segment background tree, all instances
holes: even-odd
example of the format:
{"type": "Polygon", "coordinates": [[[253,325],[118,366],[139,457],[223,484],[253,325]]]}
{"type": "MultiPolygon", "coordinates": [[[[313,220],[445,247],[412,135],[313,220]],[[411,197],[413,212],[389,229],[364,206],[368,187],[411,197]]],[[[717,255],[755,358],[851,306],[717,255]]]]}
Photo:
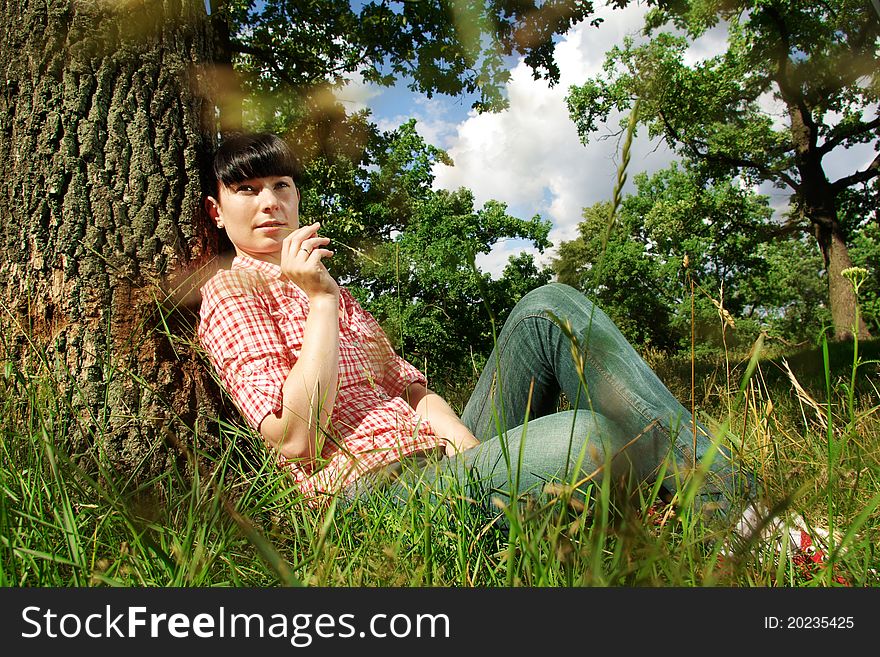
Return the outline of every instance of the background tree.
{"type": "MultiPolygon", "coordinates": [[[[578,226],[579,237],[560,245],[553,266],[558,281],[582,290],[608,314],[632,343],[667,349],[674,347],[677,340],[671,328],[672,313],[683,291],[677,291],[671,297],[663,298],[669,292],[663,278],[664,263],[651,257],[644,241],[637,239],[640,228],[625,210],[619,211],[615,228],[605,241],[610,203],[602,202],[584,209],[584,220],[578,226]]],[[[679,282],[678,270],[682,264],[680,257],[671,264],[672,274],[671,281],[679,282]]]]}
{"type": "Polygon", "coordinates": [[[701,349],[710,351],[722,348],[722,324],[718,303],[735,319],[736,331],[726,333],[727,345],[750,344],[760,329],[789,342],[811,337],[822,325],[825,295],[819,274],[823,266],[818,250],[800,240],[776,241],[767,198],[743,189],[732,180],[708,182],[696,171],[674,165],[651,176],[643,173],[635,176],[636,193],[623,198],[614,229],[605,244],[609,203],[600,203],[585,209],[577,239],[562,243],[553,266],[559,280],[576,286],[595,298],[634,343],[666,350],[691,348],[691,280],[694,284],[695,329],[701,349]]]}
{"type": "MultiPolygon", "coordinates": [[[[880,158],[835,180],[828,179],[826,161],[829,154],[878,139],[880,128],[877,106],[880,95],[880,19],[867,1],[847,0],[808,3],[791,0],[676,0],[662,3],[648,14],[645,31],[655,35],[648,44],[636,47],[631,39],[608,53],[604,75],[572,88],[567,103],[585,142],[613,109],[627,109],[636,97],[642,100],[639,118],[652,135],[662,135],[673,148],[702,165],[715,177],[736,173],[749,183],[769,182],[793,190],[790,229],[808,228],[818,241],[828,273],[829,302],[837,338],[848,336],[853,329],[855,300],[852,288],[839,272],[852,265],[839,212],[841,194],[850,187],[870,181],[880,175],[880,158]],[[723,21],[728,24],[728,48],[722,54],[688,66],[683,57],[690,41],[723,21]],[[766,107],[770,98],[786,111],[782,128],[766,107]],[[656,30],[667,23],[687,33],[687,38],[656,30]]],[[[863,321],[857,329],[862,337],[869,335],[863,321]]]]}
{"type": "Polygon", "coordinates": [[[839,205],[846,242],[854,265],[863,267],[874,274],[867,278],[861,286],[859,300],[862,314],[866,322],[875,335],[880,331],[880,178],[876,178],[869,184],[846,190],[839,199],[839,205]]]}

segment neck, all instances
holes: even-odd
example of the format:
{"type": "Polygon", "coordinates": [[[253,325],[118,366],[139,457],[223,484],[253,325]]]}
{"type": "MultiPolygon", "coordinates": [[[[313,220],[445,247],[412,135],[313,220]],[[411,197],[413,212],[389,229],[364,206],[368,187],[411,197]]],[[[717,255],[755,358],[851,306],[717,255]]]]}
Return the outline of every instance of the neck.
{"type": "Polygon", "coordinates": [[[236,253],[240,256],[246,256],[250,258],[280,266],[281,261],[280,252],[267,254],[260,253],[256,254],[244,251],[236,247],[236,253]]]}

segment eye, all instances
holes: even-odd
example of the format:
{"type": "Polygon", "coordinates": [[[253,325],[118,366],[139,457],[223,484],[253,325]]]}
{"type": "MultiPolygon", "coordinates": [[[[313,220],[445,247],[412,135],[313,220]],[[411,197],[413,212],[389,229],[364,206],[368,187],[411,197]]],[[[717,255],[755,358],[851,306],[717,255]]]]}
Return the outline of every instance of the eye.
{"type": "Polygon", "coordinates": [[[285,189],[290,187],[290,184],[285,181],[280,181],[276,183],[275,188],[278,189],[285,189]]]}
{"type": "Polygon", "coordinates": [[[242,184],[237,187],[235,191],[239,193],[249,193],[254,191],[254,189],[252,185],[246,184],[242,184]]]}

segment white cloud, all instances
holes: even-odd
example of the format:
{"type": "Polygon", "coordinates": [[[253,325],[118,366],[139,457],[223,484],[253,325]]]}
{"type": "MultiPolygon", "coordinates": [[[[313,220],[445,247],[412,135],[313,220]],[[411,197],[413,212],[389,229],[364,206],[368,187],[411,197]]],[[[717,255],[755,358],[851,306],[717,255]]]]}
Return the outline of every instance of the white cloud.
{"type": "Polygon", "coordinates": [[[523,246],[521,240],[512,240],[498,245],[489,254],[477,254],[475,261],[476,266],[482,271],[490,273],[495,276],[499,276],[507,264],[510,257],[525,251],[531,253],[537,257],[539,255],[537,250],[532,247],[523,246]]]}
{"type": "MultiPolygon", "coordinates": [[[[698,38],[692,41],[689,45],[683,57],[684,63],[688,66],[692,66],[700,62],[716,56],[722,53],[726,50],[726,44],[728,33],[728,24],[722,21],[717,25],[704,33],[698,38]]],[[[685,32],[677,32],[684,36],[685,32]]]]}
{"type": "Polygon", "coordinates": [[[382,92],[382,88],[374,84],[366,82],[359,71],[353,75],[352,79],[345,84],[335,92],[336,98],[345,106],[347,113],[352,114],[367,109],[370,105],[370,101],[379,96],[382,92]]]}
{"type": "MultiPolygon", "coordinates": [[[[613,135],[619,128],[620,117],[615,117],[604,132],[593,136],[586,147],[582,145],[564,103],[569,87],[601,72],[605,52],[641,27],[645,8],[632,4],[625,10],[612,10],[606,7],[598,12],[606,19],[597,29],[584,22],[568,33],[555,48],[561,74],[560,83],[554,87],[533,79],[531,71],[522,60],[514,69],[508,86],[509,108],[503,112],[479,114],[473,112],[459,125],[447,149],[454,162],[454,167],[437,165],[435,187],[453,189],[463,186],[473,189],[478,206],[491,198],[507,203],[513,214],[527,218],[538,212],[554,223],[550,237],[554,244],[573,238],[584,207],[611,198],[616,177],[620,142],[613,135]]],[[[640,135],[633,145],[628,177],[640,171],[665,167],[674,157],[665,147],[640,135]]],[[[494,274],[499,273],[510,254],[523,250],[521,246],[508,243],[499,246],[498,252],[482,258],[478,263],[494,274]]]]}

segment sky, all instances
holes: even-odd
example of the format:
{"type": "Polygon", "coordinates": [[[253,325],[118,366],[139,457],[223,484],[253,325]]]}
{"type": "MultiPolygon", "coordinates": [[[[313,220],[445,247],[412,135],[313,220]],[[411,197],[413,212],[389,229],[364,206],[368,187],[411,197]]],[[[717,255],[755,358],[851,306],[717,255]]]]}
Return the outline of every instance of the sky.
{"type": "MultiPolygon", "coordinates": [[[[580,84],[599,73],[607,51],[627,35],[643,40],[638,34],[647,8],[634,3],[616,11],[598,1],[596,15],[605,19],[597,28],[586,22],[574,27],[557,42],[555,54],[562,76],[556,87],[535,79],[523,60],[513,61],[512,75],[507,87],[509,108],[501,112],[479,114],[470,109],[471,99],[436,96],[431,99],[408,91],[403,84],[389,90],[355,81],[339,93],[339,97],[352,111],[368,107],[380,128],[393,129],[411,118],[417,118],[417,129],[427,142],[447,150],[455,166],[435,166],[435,188],[456,189],[464,185],[474,192],[477,208],[491,198],[506,203],[511,214],[528,219],[537,213],[552,222],[551,241],[557,246],[561,241],[573,239],[584,207],[612,198],[620,152],[620,116],[612,117],[609,124],[593,135],[586,146],[581,143],[564,101],[570,85],[580,84]]],[[[648,140],[645,128],[640,129],[632,147],[626,192],[633,192],[632,181],[636,173],[662,170],[677,158],[660,139],[648,140]]],[[[500,274],[509,256],[524,250],[535,253],[537,261],[546,264],[554,254],[554,249],[541,255],[520,240],[499,244],[491,254],[478,258],[478,266],[494,275],[500,274]]],[[[834,154],[827,162],[830,177],[836,178],[835,171],[850,173],[867,165],[874,156],[873,148],[869,147],[834,154]]],[[[712,30],[691,45],[686,58],[691,62],[712,56],[724,50],[726,31],[723,26],[712,30]]],[[[789,193],[766,186],[757,191],[769,195],[773,206],[782,210],[787,203],[789,193]]],[[[773,111],[773,99],[767,99],[767,107],[773,111]]]]}

